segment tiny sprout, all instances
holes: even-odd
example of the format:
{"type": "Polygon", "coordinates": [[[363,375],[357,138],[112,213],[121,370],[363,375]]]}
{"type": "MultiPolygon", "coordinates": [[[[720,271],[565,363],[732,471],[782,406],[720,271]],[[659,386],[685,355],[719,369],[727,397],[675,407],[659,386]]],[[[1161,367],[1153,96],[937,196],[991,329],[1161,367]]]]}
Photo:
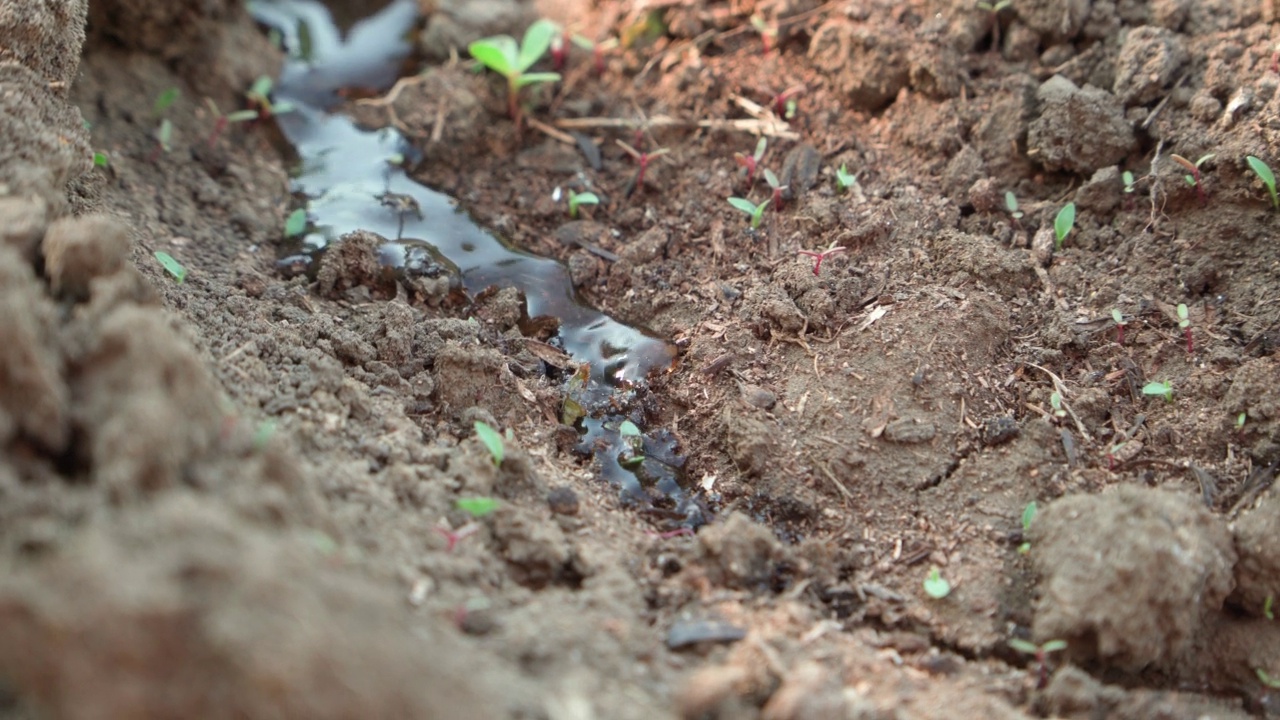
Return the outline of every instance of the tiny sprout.
{"type": "Polygon", "coordinates": [[[520,45],[512,36],[502,35],[485,38],[471,43],[468,47],[469,54],[484,66],[504,76],[508,84],[508,112],[510,117],[519,126],[521,118],[519,103],[519,92],[524,86],[560,81],[560,74],[547,72],[533,73],[527,72],[547,51],[560,30],[555,23],[541,18],[528,28],[520,45]]]}
{"type": "Polygon", "coordinates": [[[590,192],[576,193],[570,188],[567,192],[567,199],[570,218],[577,218],[580,205],[598,205],[600,201],[599,197],[595,194],[590,192]]]}
{"type": "Polygon", "coordinates": [[[1156,396],[1163,397],[1168,402],[1172,402],[1173,389],[1172,384],[1166,381],[1153,381],[1143,386],[1142,390],[1142,394],[1150,396],[1156,396]]]}
{"type": "Polygon", "coordinates": [[[303,208],[297,208],[288,215],[285,224],[284,233],[286,238],[291,238],[302,234],[306,231],[307,225],[307,211],[303,208]]]}
{"type": "Polygon", "coordinates": [[[628,466],[640,465],[644,460],[643,450],[644,438],[639,428],[631,420],[623,420],[618,427],[618,431],[624,446],[623,452],[619,459],[620,464],[628,466]]]}
{"type": "Polygon", "coordinates": [[[1273,604],[1274,596],[1269,595],[1265,598],[1263,612],[1264,616],[1269,620],[1273,621],[1274,619],[1273,604]]]}
{"type": "Polygon", "coordinates": [[[1235,426],[1238,431],[1243,429],[1246,423],[1247,419],[1247,412],[1242,412],[1238,414],[1235,422],[1235,426]]]}
{"type": "Polygon", "coordinates": [[[1280,689],[1280,678],[1272,678],[1263,668],[1256,668],[1256,674],[1261,682],[1271,688],[1280,689]]]}
{"type": "Polygon", "coordinates": [[[1247,156],[1246,161],[1249,166],[1264,184],[1268,191],[1272,201],[1274,209],[1280,209],[1280,196],[1277,195],[1276,182],[1274,174],[1269,166],[1262,160],[1254,156],[1247,156]]]}
{"type": "Polygon", "coordinates": [[[617,38],[612,37],[600,42],[594,42],[584,36],[575,34],[571,38],[571,42],[581,48],[592,52],[594,69],[597,76],[603,75],[606,68],[605,55],[607,51],[617,47],[619,43],[617,38]]]}
{"type": "Polygon", "coordinates": [[[932,567],[930,571],[923,581],[922,585],[925,592],[929,597],[938,600],[946,598],[950,593],[952,589],[950,583],[941,576],[940,571],[937,567],[932,567]]]}
{"type": "Polygon", "coordinates": [[[288,102],[273,103],[270,97],[274,82],[270,76],[264,75],[257,78],[245,95],[246,100],[253,107],[251,109],[234,112],[227,116],[228,121],[233,123],[261,119],[266,119],[294,111],[294,106],[288,102]]]}
{"type": "Polygon", "coordinates": [[[825,250],[817,252],[802,250],[798,250],[797,254],[814,258],[814,264],[813,271],[815,276],[819,276],[821,265],[825,259],[837,253],[843,252],[847,249],[834,243],[825,250]]]}
{"type": "Polygon", "coordinates": [[[998,15],[1003,10],[1011,6],[1011,0],[996,0],[992,3],[985,0],[980,0],[976,3],[978,8],[989,13],[992,29],[992,49],[997,51],[1000,47],[1000,28],[998,15]]]}
{"type": "Polygon", "coordinates": [[[1006,191],[1005,196],[1005,204],[1010,215],[1015,221],[1019,220],[1023,217],[1024,213],[1019,210],[1019,205],[1015,195],[1012,191],[1006,191]]]}
{"type": "Polygon", "coordinates": [[[158,156],[160,152],[169,153],[171,150],[171,144],[173,132],[173,124],[167,117],[161,120],[156,132],[155,138],[157,145],[151,154],[150,159],[154,161],[158,156]]]}
{"type": "Polygon", "coordinates": [[[782,185],[776,175],[770,169],[765,169],[763,173],[766,181],[772,190],[772,199],[773,207],[775,212],[781,212],[783,201],[783,192],[788,186],[782,185]]]}
{"type": "Polygon", "coordinates": [[[754,204],[749,200],[738,197],[729,197],[728,202],[735,208],[750,216],[750,228],[757,229],[761,224],[764,212],[771,202],[771,200],[767,199],[758,205],[754,204]]]}
{"type": "MultiPolygon", "coordinates": [[[[642,190],[648,166],[655,158],[665,155],[670,151],[666,148],[662,148],[649,152],[641,151],[619,139],[614,141],[637,162],[638,168],[636,176],[630,181],[624,194],[625,197],[629,197],[638,189],[642,190]]],[[[638,131],[637,133],[638,140],[642,136],[638,131]]]]}
{"type": "Polygon", "coordinates": [[[1117,344],[1124,346],[1124,329],[1128,323],[1124,318],[1121,312],[1117,309],[1113,308],[1111,312],[1112,317],[1117,329],[1117,344]]]}
{"type": "Polygon", "coordinates": [[[1061,251],[1064,241],[1073,229],[1076,215],[1076,207],[1074,202],[1069,202],[1059,211],[1054,221],[1055,240],[1056,244],[1055,249],[1061,251]]]}
{"type": "Polygon", "coordinates": [[[1037,686],[1042,688],[1048,683],[1048,654],[1066,649],[1068,645],[1065,640],[1057,639],[1047,641],[1041,645],[1037,645],[1027,640],[1020,638],[1011,638],[1008,643],[1011,648],[1018,652],[1034,656],[1036,662],[1038,681],[1037,686]]]}
{"type": "Polygon", "coordinates": [[[995,2],[987,2],[984,0],[980,0],[976,3],[978,8],[993,13],[997,13],[1011,6],[1012,0],[998,0],[995,2]]]}
{"type": "Polygon", "coordinates": [[[169,254],[162,251],[155,251],[153,255],[162,267],[165,270],[180,284],[184,281],[187,274],[186,268],[169,254]]]}
{"type": "Polygon", "coordinates": [[[1135,192],[1136,179],[1131,171],[1127,170],[1123,172],[1121,177],[1124,184],[1124,192],[1127,194],[1131,194],[1135,192]]]}
{"type": "Polygon", "coordinates": [[[768,55],[776,45],[779,31],[776,21],[771,21],[767,20],[760,14],[751,15],[750,21],[753,28],[760,33],[762,39],[764,55],[768,55]]]}
{"type": "Polygon", "coordinates": [[[795,98],[804,93],[807,88],[803,85],[796,85],[787,88],[773,97],[771,103],[774,113],[778,116],[788,120],[792,119],[796,113],[797,105],[795,98]]]}
{"type": "Polygon", "coordinates": [[[1207,196],[1203,189],[1201,167],[1207,161],[1215,157],[1215,154],[1211,153],[1202,156],[1193,163],[1183,156],[1176,154],[1172,154],[1171,158],[1180,165],[1189,171],[1190,174],[1184,175],[1184,180],[1192,187],[1196,190],[1199,199],[1202,205],[1207,205],[1207,196]]]}
{"type": "MultiPolygon", "coordinates": [[[[1024,536],[1030,531],[1030,527],[1038,511],[1037,503],[1032,501],[1025,506],[1021,518],[1021,523],[1024,536]]],[[[1029,541],[1024,541],[1019,546],[1017,551],[1021,554],[1026,554],[1030,552],[1031,544],[1029,541]]]]}
{"type": "Polygon", "coordinates": [[[747,170],[746,180],[748,189],[750,189],[754,181],[755,175],[767,148],[767,138],[761,137],[758,141],[754,152],[751,156],[740,152],[734,154],[735,159],[738,164],[747,170]]]}
{"type": "Polygon", "coordinates": [[[170,87],[160,93],[155,100],[153,107],[153,112],[154,116],[159,117],[163,116],[168,109],[180,98],[181,94],[180,90],[176,87],[170,87]]]}
{"type": "Polygon", "coordinates": [[[495,465],[501,465],[505,456],[504,442],[502,436],[490,426],[482,421],[475,421],[474,426],[476,435],[489,451],[495,465]]]}
{"type": "Polygon", "coordinates": [[[853,186],[857,184],[857,178],[856,174],[849,173],[845,164],[842,164],[836,171],[836,184],[838,192],[843,193],[848,192],[853,186]]]}
{"type": "Polygon", "coordinates": [[[1063,402],[1061,394],[1055,390],[1050,396],[1050,404],[1053,409],[1053,416],[1060,418],[1066,417],[1067,413],[1063,407],[1063,402]]]}
{"type": "Polygon", "coordinates": [[[93,163],[95,167],[102,168],[107,168],[109,164],[109,159],[107,154],[99,151],[100,152],[94,152],[93,157],[93,163]]]}
{"type": "Polygon", "coordinates": [[[1183,330],[1186,342],[1187,353],[1192,354],[1194,350],[1193,338],[1188,308],[1185,304],[1178,304],[1176,310],[1179,321],[1179,327],[1183,330]]]}
{"type": "Polygon", "coordinates": [[[490,497],[471,497],[469,498],[459,498],[456,502],[456,507],[474,518],[479,518],[490,514],[496,510],[498,506],[498,501],[490,497]]]}

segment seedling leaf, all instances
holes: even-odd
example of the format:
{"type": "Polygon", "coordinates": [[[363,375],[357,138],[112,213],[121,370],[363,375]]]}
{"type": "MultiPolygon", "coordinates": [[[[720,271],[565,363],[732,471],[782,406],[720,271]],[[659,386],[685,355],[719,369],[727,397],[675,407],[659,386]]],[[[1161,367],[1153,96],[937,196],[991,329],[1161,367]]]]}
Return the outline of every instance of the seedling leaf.
{"type": "Polygon", "coordinates": [[[843,164],[836,170],[836,177],[837,189],[841,192],[846,192],[857,182],[856,174],[852,174],[847,171],[847,166],[843,164]]]}
{"type": "Polygon", "coordinates": [[[1030,526],[1038,511],[1038,507],[1036,501],[1032,501],[1025,506],[1021,519],[1022,527],[1024,532],[1029,531],[1030,526]]]}
{"type": "Polygon", "coordinates": [[[1076,207],[1074,202],[1069,202],[1060,210],[1055,218],[1054,226],[1057,249],[1061,250],[1064,241],[1067,236],[1072,230],[1074,225],[1076,214],[1076,207]]]}
{"type": "Polygon", "coordinates": [[[1162,381],[1153,381],[1143,386],[1142,391],[1143,395],[1164,397],[1167,402],[1172,402],[1173,389],[1171,383],[1162,381]]]}
{"type": "Polygon", "coordinates": [[[179,98],[181,94],[180,90],[176,87],[170,87],[160,93],[157,97],[153,107],[154,115],[158,117],[163,115],[179,98]]]}
{"type": "Polygon", "coordinates": [[[93,163],[95,167],[103,168],[107,168],[109,164],[109,159],[106,153],[100,152],[94,152],[93,157],[93,163]]]}
{"type": "Polygon", "coordinates": [[[618,429],[619,434],[624,437],[630,437],[641,436],[642,434],[638,427],[631,420],[624,420],[619,424],[618,429]]]}
{"type": "Polygon", "coordinates": [[[529,26],[525,34],[518,53],[516,67],[520,72],[524,72],[540,59],[550,47],[553,40],[561,31],[555,22],[545,19],[539,19],[529,26]]]}
{"type": "Polygon", "coordinates": [[[1034,655],[1040,652],[1041,648],[1032,642],[1022,638],[1011,638],[1008,642],[1009,646],[1016,651],[1026,654],[1034,655]]]}
{"type": "Polygon", "coordinates": [[[456,502],[456,507],[474,518],[480,518],[492,513],[498,508],[498,501],[490,497],[472,497],[468,498],[459,498],[456,502]]]}
{"type": "Polygon", "coordinates": [[[537,73],[530,73],[522,74],[516,82],[516,87],[523,87],[533,84],[547,82],[558,82],[561,78],[560,73],[550,72],[541,72],[537,73]]]}
{"type": "Polygon", "coordinates": [[[756,205],[747,199],[736,197],[731,197],[727,200],[733,207],[749,215],[754,215],[756,209],[756,205]]]}
{"type": "Polygon", "coordinates": [[[490,426],[482,421],[475,421],[474,428],[477,436],[489,451],[493,459],[495,465],[501,465],[504,458],[504,443],[501,435],[490,426]]]}
{"type": "Polygon", "coordinates": [[[949,582],[942,578],[939,569],[933,566],[923,582],[923,589],[928,596],[934,599],[942,599],[948,596],[951,591],[951,586],[949,582]]]}
{"type": "Polygon", "coordinates": [[[1178,304],[1176,308],[1177,315],[1179,319],[1179,327],[1184,329],[1190,326],[1189,313],[1187,306],[1184,304],[1178,304]]]}
{"type": "Polygon", "coordinates": [[[1040,646],[1040,650],[1047,654],[1048,653],[1064,650],[1068,647],[1067,641],[1058,639],[1046,641],[1043,645],[1040,646]]]}
{"type": "Polygon", "coordinates": [[[1260,681],[1269,687],[1273,688],[1280,689],[1280,678],[1272,678],[1263,668],[1256,668],[1256,673],[1260,681]]]}
{"type": "Polygon", "coordinates": [[[1113,308],[1111,312],[1112,317],[1114,321],[1118,325],[1123,325],[1127,324],[1123,317],[1122,313],[1117,309],[1113,308]]]}
{"type": "Polygon", "coordinates": [[[285,227],[285,238],[291,238],[300,235],[305,232],[307,225],[307,211],[303,208],[298,208],[291,212],[286,220],[285,227]]]}
{"type": "Polygon", "coordinates": [[[1273,204],[1273,208],[1280,208],[1280,196],[1277,195],[1276,182],[1274,174],[1269,166],[1262,160],[1254,156],[1247,156],[1246,161],[1249,166],[1264,184],[1268,191],[1273,204]]]}
{"type": "Polygon", "coordinates": [[[162,267],[180,284],[184,281],[187,274],[186,268],[169,254],[162,251],[155,251],[153,255],[162,267]]]}
{"type": "Polygon", "coordinates": [[[1263,615],[1269,620],[1274,620],[1273,604],[1274,596],[1268,595],[1264,602],[1263,615]]]}
{"type": "Polygon", "coordinates": [[[486,67],[505,76],[509,77],[517,70],[516,65],[518,58],[518,49],[515,39],[506,35],[499,35],[475,41],[468,46],[468,51],[471,56],[486,67]]]}

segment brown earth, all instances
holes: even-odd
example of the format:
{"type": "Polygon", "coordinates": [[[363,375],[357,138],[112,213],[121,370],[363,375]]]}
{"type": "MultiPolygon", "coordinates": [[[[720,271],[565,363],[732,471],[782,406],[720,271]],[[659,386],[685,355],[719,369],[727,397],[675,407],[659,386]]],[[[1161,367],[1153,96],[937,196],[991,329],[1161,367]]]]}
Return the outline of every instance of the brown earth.
{"type": "MultiPolygon", "coordinates": [[[[560,423],[571,372],[510,290],[465,297],[443,285],[385,279],[375,262],[379,237],[354,236],[325,257],[318,282],[277,272],[295,158],[269,123],[234,127],[212,144],[210,106],[233,108],[257,75],[279,73],[282,56],[235,1],[0,0],[0,498],[0,718],[278,717],[681,718],[1233,717],[1280,716],[1280,628],[1267,617],[1280,586],[1280,497],[1271,487],[1280,458],[1280,260],[1270,199],[1244,157],[1280,164],[1280,68],[1272,5],[1216,1],[1017,0],[996,15],[959,0],[563,4],[542,9],[590,37],[627,36],[597,77],[589,54],[574,49],[562,84],[526,93],[528,125],[517,133],[499,81],[448,57],[480,34],[519,30],[536,12],[496,1],[422,3],[421,64],[389,95],[354,86],[344,111],[370,127],[396,126],[424,153],[412,172],[518,247],[562,260],[584,301],[675,344],[676,362],[611,400],[646,430],[648,448],[676,439],[684,484],[711,521],[691,533],[665,502],[628,504],[560,423]],[[750,187],[733,154],[750,152],[767,136],[763,163],[790,188],[756,231],[726,197],[769,198],[763,178],[750,187]],[[636,165],[616,141],[667,151],[628,196],[636,165]],[[596,191],[603,202],[572,223],[556,189],[596,191]],[[498,465],[471,429],[477,419],[510,432],[498,465]],[[1053,217],[1068,200],[1079,208],[1074,229],[1055,250],[1053,217]],[[1009,646],[1012,638],[1067,643],[1042,661],[1009,646]],[[496,497],[498,510],[474,520],[456,505],[464,497],[496,497]],[[178,284],[155,261],[156,250],[178,258],[189,274],[178,284]],[[793,118],[774,113],[774,96],[799,85],[793,118]],[[935,567],[952,589],[934,600],[921,583],[935,567]],[[174,126],[170,152],[156,149],[161,114],[174,126]],[[1172,154],[1203,162],[1197,189],[1172,154]],[[767,52],[752,15],[778,28],[767,52]],[[1141,392],[1152,380],[1171,383],[1170,400],[1141,392]],[[159,114],[154,99],[173,86],[182,96],[159,114]],[[808,251],[840,247],[816,272],[808,251]],[[840,166],[858,175],[853,188],[836,189],[840,166]],[[1189,308],[1190,347],[1175,307],[1189,308]]],[[[373,10],[355,1],[336,11],[344,25],[373,10]]]]}

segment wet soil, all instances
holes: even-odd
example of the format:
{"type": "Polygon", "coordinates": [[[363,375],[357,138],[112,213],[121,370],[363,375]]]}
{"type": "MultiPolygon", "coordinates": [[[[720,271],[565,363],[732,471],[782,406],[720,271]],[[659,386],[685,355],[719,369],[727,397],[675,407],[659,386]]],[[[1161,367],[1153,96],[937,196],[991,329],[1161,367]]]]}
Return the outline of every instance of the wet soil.
{"type": "MultiPolygon", "coordinates": [[[[1280,456],[1278,215],[1246,156],[1279,166],[1280,75],[1271,7],[1234,3],[1020,0],[995,14],[962,1],[547,4],[398,2],[390,12],[415,16],[414,59],[394,73],[317,75],[343,91],[316,123],[353,121],[373,144],[350,156],[316,152],[282,121],[237,124],[210,142],[217,108],[238,109],[254,78],[297,66],[237,2],[1,1],[0,21],[0,356],[0,717],[225,717],[658,718],[1251,717],[1280,715],[1280,630],[1270,617],[1280,581],[1280,497],[1272,487],[1280,456]],[[449,52],[484,34],[519,31],[541,12],[592,39],[624,37],[598,74],[590,52],[571,48],[560,84],[525,90],[523,128],[506,117],[505,83],[449,52]],[[763,171],[750,180],[734,153],[749,156],[766,137],[761,164],[788,186],[757,228],[727,198],[772,199],[763,171]],[[313,265],[283,230],[298,207],[329,247],[313,265]],[[624,419],[641,429],[646,471],[627,473],[615,433],[624,419]],[[407,140],[404,169],[379,169],[388,127],[407,140]],[[574,342],[575,331],[616,321],[629,341],[574,342]],[[474,434],[477,420],[507,433],[500,462],[474,434]],[[1053,219],[1068,201],[1078,209],[1073,230],[1056,244],[1053,219]],[[423,197],[444,197],[408,216],[385,195],[423,197]],[[642,364],[608,364],[639,344],[656,350],[642,364]],[[600,196],[571,220],[567,190],[600,196]],[[459,499],[495,498],[496,510],[473,517],[459,499]],[[625,144],[655,156],[642,182],[625,144]],[[177,283],[154,254],[167,252],[187,270],[177,283]],[[1066,644],[1041,658],[1009,642],[1066,644]],[[934,598],[923,583],[935,571],[951,588],[934,598]],[[1173,155],[1201,162],[1195,185],[1173,155]],[[167,152],[155,139],[163,118],[173,127],[167,152]],[[181,90],[171,108],[154,107],[166,88],[181,90]],[[1169,397],[1142,392],[1151,382],[1169,382],[1169,397]]],[[[342,42],[320,14],[306,22],[313,67],[342,42]]],[[[355,2],[333,8],[343,29],[378,9],[355,2]]]]}

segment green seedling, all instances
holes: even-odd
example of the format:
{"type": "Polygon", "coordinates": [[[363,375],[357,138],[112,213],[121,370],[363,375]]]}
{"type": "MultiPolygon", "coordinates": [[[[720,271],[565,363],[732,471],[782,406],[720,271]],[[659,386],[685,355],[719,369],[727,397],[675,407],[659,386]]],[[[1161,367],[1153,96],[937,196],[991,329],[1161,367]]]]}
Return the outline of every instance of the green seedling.
{"type": "MultiPolygon", "coordinates": [[[[1021,519],[1022,530],[1024,538],[1029,533],[1030,527],[1038,511],[1038,507],[1036,501],[1032,501],[1025,506],[1021,519]]],[[[1022,554],[1030,553],[1031,545],[1029,541],[1023,541],[1018,548],[1018,552],[1022,554]]]]}
{"type": "Polygon", "coordinates": [[[1203,189],[1201,167],[1204,163],[1216,156],[1211,153],[1202,156],[1193,163],[1186,158],[1177,154],[1172,154],[1171,158],[1190,173],[1184,176],[1184,180],[1195,189],[1202,206],[1207,205],[1207,195],[1203,189]]]}
{"type": "Polygon", "coordinates": [[[1055,250],[1061,251],[1066,238],[1073,229],[1076,215],[1076,207],[1074,202],[1070,202],[1061,208],[1054,220],[1055,242],[1055,250]]]}
{"type": "Polygon", "coordinates": [[[549,50],[553,39],[561,32],[555,23],[545,19],[540,19],[532,24],[526,31],[521,44],[508,35],[493,36],[472,42],[468,47],[469,54],[484,66],[506,78],[508,85],[508,115],[519,127],[521,123],[521,113],[518,95],[524,87],[544,83],[558,82],[561,78],[560,73],[548,72],[531,73],[527,71],[549,50]]]}
{"type": "Polygon", "coordinates": [[[767,148],[767,138],[761,137],[757,142],[754,153],[749,155],[740,152],[734,153],[735,160],[739,166],[746,168],[747,172],[746,177],[748,191],[752,187],[757,170],[767,148]]]}
{"type": "Polygon", "coordinates": [[[1280,678],[1274,678],[1267,673],[1263,668],[1256,668],[1256,673],[1260,681],[1267,686],[1274,689],[1280,689],[1280,678]]]}
{"type": "Polygon", "coordinates": [[[171,87],[159,93],[153,105],[153,115],[157,118],[163,117],[167,111],[171,108],[180,97],[182,92],[176,87],[171,87]]]}
{"type": "Polygon", "coordinates": [[[476,421],[474,424],[474,429],[477,436],[489,451],[495,465],[500,466],[503,461],[505,453],[504,442],[502,436],[494,429],[486,423],[482,421],[476,421]]]}
{"type": "Polygon", "coordinates": [[[950,583],[941,576],[940,571],[937,567],[932,567],[930,571],[923,581],[922,585],[925,592],[931,599],[940,600],[946,598],[950,593],[952,589],[950,583]]]}
{"type": "Polygon", "coordinates": [[[1177,315],[1179,320],[1179,327],[1183,330],[1185,338],[1187,353],[1192,355],[1194,351],[1193,338],[1188,308],[1185,304],[1179,304],[1176,308],[1177,315]]]}
{"type": "Polygon", "coordinates": [[[783,204],[783,193],[788,186],[782,185],[776,175],[770,169],[764,169],[763,174],[772,191],[771,195],[771,199],[773,206],[775,212],[781,212],[783,204]]]}
{"type": "Polygon", "coordinates": [[[593,57],[593,67],[597,76],[602,76],[606,69],[606,53],[620,45],[617,38],[611,37],[599,42],[594,42],[581,35],[574,35],[571,39],[572,43],[583,49],[591,52],[593,57]]]}
{"type": "Polygon", "coordinates": [[[98,151],[93,153],[93,163],[95,167],[106,169],[109,165],[109,159],[106,153],[98,151]]]}
{"type": "Polygon", "coordinates": [[[776,20],[768,20],[762,15],[757,13],[751,16],[750,21],[751,25],[761,36],[763,47],[763,55],[769,55],[776,46],[779,33],[779,28],[776,20]]]}
{"type": "Polygon", "coordinates": [[[1267,620],[1274,621],[1273,602],[1274,596],[1268,595],[1264,602],[1263,613],[1267,620]]]}
{"type": "Polygon", "coordinates": [[[1006,191],[1005,196],[1005,205],[1011,217],[1015,222],[1019,221],[1025,215],[1019,208],[1019,204],[1016,197],[1012,191],[1006,191]]]}
{"type": "Polygon", "coordinates": [[[1117,330],[1117,343],[1122,346],[1124,345],[1124,330],[1128,323],[1122,314],[1118,309],[1113,308],[1111,314],[1117,330]]]}
{"type": "Polygon", "coordinates": [[[1273,209],[1280,209],[1280,198],[1277,193],[1275,176],[1270,167],[1262,160],[1254,156],[1247,156],[1246,161],[1250,168],[1259,178],[1267,188],[1273,204],[1273,209]]]}
{"type": "MultiPolygon", "coordinates": [[[[647,169],[653,160],[668,153],[668,149],[662,148],[649,152],[643,152],[620,140],[616,140],[617,144],[629,155],[634,159],[637,164],[638,169],[636,174],[629,183],[624,192],[624,197],[629,197],[638,189],[643,190],[647,169]]],[[[637,144],[643,135],[637,132],[637,144]]]]}
{"type": "Polygon", "coordinates": [[[1244,429],[1247,419],[1247,412],[1240,412],[1235,421],[1235,427],[1237,431],[1241,431],[1244,429]]]}
{"type": "Polygon", "coordinates": [[[1063,406],[1063,400],[1061,394],[1055,390],[1050,396],[1049,400],[1053,411],[1053,415],[1057,418],[1062,418],[1066,417],[1067,413],[1063,406]]]}
{"type": "Polygon", "coordinates": [[[836,187],[838,192],[842,194],[847,192],[857,184],[857,175],[848,172],[845,164],[842,164],[836,171],[836,187]]]}
{"type": "Polygon", "coordinates": [[[1173,390],[1172,384],[1166,381],[1153,381],[1143,386],[1142,391],[1143,395],[1163,397],[1168,402],[1172,402],[1173,390]]]}
{"type": "Polygon", "coordinates": [[[802,250],[797,250],[797,254],[814,258],[814,264],[813,271],[815,276],[819,276],[821,265],[825,259],[839,253],[843,252],[847,249],[833,242],[827,249],[817,252],[802,250]]]}
{"type": "Polygon", "coordinates": [[[762,221],[764,211],[770,205],[771,201],[769,198],[757,205],[746,199],[738,197],[729,197],[728,201],[733,207],[750,216],[750,227],[753,229],[758,229],[762,221]]]}
{"type": "Polygon", "coordinates": [[[1126,170],[1122,174],[1121,178],[1124,185],[1124,193],[1129,194],[1133,194],[1136,189],[1136,181],[1135,177],[1131,171],[1126,170]]]}
{"type": "Polygon", "coordinates": [[[162,251],[156,251],[152,254],[166,272],[167,271],[175,280],[179,284],[183,283],[187,274],[186,268],[169,254],[162,251]]]}
{"type": "Polygon", "coordinates": [[[498,506],[498,501],[490,497],[472,497],[468,498],[459,498],[456,502],[456,507],[474,518],[481,518],[494,512],[498,506]]]}
{"type": "Polygon", "coordinates": [[[303,208],[298,208],[291,212],[286,219],[284,230],[284,234],[286,238],[292,238],[301,235],[306,231],[308,219],[306,210],[303,208]]]}
{"type": "Polygon", "coordinates": [[[1017,652],[1034,656],[1037,666],[1038,688],[1043,688],[1048,682],[1048,657],[1050,653],[1064,650],[1069,646],[1065,640],[1057,639],[1047,641],[1041,645],[1037,645],[1027,640],[1020,638],[1011,638],[1008,645],[1017,652]]]}
{"type": "Polygon", "coordinates": [[[628,466],[640,465],[644,460],[643,449],[644,437],[637,425],[629,420],[625,420],[618,424],[618,432],[624,446],[622,455],[618,458],[621,465],[628,466]]]}
{"type": "Polygon", "coordinates": [[[599,197],[595,194],[590,192],[576,193],[571,188],[567,192],[567,200],[570,218],[578,218],[579,205],[598,205],[600,201],[599,197]]]}

